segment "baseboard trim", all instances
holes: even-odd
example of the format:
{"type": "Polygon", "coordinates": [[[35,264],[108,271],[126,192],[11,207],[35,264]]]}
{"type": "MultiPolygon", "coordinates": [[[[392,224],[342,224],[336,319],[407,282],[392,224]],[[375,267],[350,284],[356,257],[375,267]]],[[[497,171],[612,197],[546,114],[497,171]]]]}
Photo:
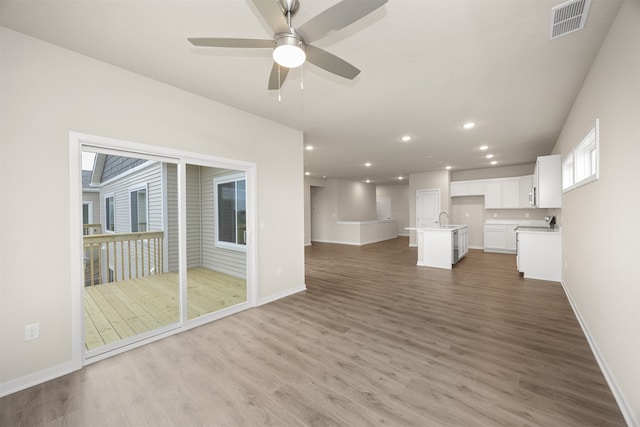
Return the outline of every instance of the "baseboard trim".
{"type": "Polygon", "coordinates": [[[70,373],[82,368],[82,366],[75,366],[74,362],[70,361],[63,364],[49,368],[0,384],[0,398],[14,393],[43,383],[70,373]]]}
{"type": "Polygon", "coordinates": [[[295,294],[307,290],[306,284],[304,284],[299,286],[293,287],[276,293],[263,298],[258,299],[256,306],[260,306],[281,299],[295,294]]]}
{"type": "Polygon", "coordinates": [[[394,236],[396,237],[390,237],[379,240],[375,240],[359,242],[347,241],[322,240],[313,240],[313,242],[323,243],[338,244],[344,245],[361,246],[379,242],[390,240],[397,238],[399,236],[394,236]]]}
{"type": "Polygon", "coordinates": [[[473,249],[484,250],[484,247],[482,246],[468,246],[469,249],[473,249]]]}
{"type": "Polygon", "coordinates": [[[628,426],[633,427],[637,427],[639,424],[622,392],[618,387],[616,382],[611,374],[606,362],[602,356],[577,306],[574,301],[563,279],[560,282],[567,298],[574,313],[588,342],[593,354],[618,405],[628,426]]]}

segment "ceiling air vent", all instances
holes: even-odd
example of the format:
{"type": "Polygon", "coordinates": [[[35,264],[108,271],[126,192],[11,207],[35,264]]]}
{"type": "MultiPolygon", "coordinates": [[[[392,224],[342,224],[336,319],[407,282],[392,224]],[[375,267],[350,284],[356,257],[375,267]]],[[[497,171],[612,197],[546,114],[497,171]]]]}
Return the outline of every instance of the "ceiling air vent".
{"type": "Polygon", "coordinates": [[[579,30],[583,28],[586,21],[587,16],[591,0],[572,0],[552,8],[551,23],[551,32],[550,39],[554,39],[579,30]]]}

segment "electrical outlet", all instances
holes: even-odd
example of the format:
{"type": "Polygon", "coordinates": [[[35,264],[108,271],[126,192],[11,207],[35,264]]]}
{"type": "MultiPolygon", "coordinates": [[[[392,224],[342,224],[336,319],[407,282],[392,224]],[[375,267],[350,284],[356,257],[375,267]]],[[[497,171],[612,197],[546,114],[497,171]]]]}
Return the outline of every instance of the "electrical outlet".
{"type": "Polygon", "coordinates": [[[282,274],[282,269],[281,267],[277,267],[276,272],[277,276],[281,276],[282,274]]]}
{"type": "Polygon", "coordinates": [[[25,341],[31,340],[39,338],[39,323],[33,323],[35,324],[30,324],[25,326],[25,341]]]}
{"type": "Polygon", "coordinates": [[[529,218],[530,216],[529,212],[526,212],[525,215],[526,218],[529,218]]]}

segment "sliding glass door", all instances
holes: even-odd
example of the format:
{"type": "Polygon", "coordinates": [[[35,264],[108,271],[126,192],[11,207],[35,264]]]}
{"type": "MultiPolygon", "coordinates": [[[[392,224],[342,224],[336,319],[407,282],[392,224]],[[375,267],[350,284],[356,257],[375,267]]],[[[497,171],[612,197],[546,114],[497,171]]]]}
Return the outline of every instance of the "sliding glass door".
{"type": "Polygon", "coordinates": [[[250,250],[247,222],[251,215],[246,171],[216,166],[212,162],[190,163],[173,158],[82,144],[83,167],[82,172],[82,253],[83,259],[84,355],[86,360],[155,336],[210,321],[216,318],[248,307],[248,254],[250,250]]]}

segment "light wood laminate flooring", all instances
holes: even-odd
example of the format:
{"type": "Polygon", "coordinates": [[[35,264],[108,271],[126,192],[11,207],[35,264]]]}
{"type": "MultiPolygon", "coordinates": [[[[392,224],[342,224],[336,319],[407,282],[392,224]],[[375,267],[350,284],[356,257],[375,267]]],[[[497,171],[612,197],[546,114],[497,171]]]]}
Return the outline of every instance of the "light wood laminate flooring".
{"type": "Polygon", "coordinates": [[[79,371],[0,399],[1,425],[218,426],[370,426],[621,426],[625,423],[559,283],[524,279],[515,270],[515,256],[473,250],[450,271],[416,266],[417,252],[402,238],[361,247],[316,243],[306,249],[306,291],[214,322],[85,367],[79,371]]]}

